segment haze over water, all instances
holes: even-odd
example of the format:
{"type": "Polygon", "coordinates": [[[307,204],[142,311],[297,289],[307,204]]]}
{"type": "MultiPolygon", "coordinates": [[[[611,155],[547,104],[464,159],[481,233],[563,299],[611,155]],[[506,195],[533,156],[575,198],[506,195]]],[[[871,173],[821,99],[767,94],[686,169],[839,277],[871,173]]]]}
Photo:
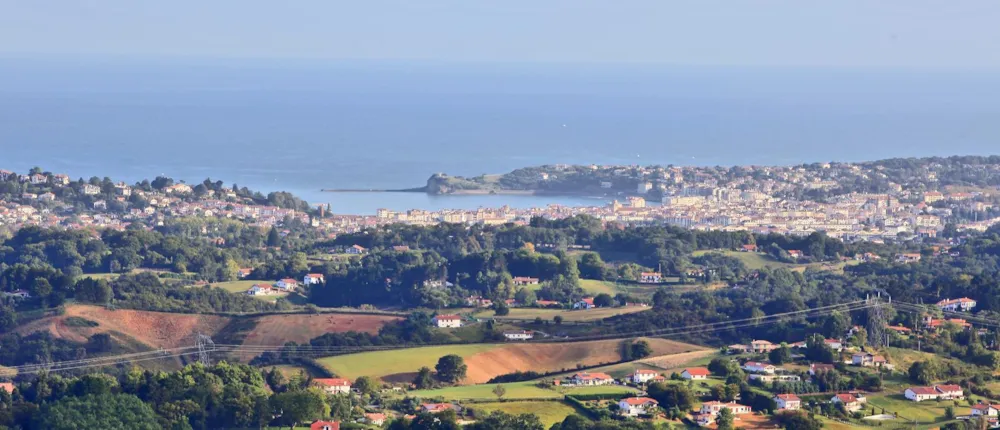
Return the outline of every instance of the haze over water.
{"type": "Polygon", "coordinates": [[[131,182],[163,174],[195,183],[209,177],[264,191],[288,190],[314,203],[330,203],[335,213],[373,214],[376,208],[408,209],[473,208],[480,206],[542,206],[547,203],[600,204],[594,199],[521,196],[428,196],[417,193],[319,193],[320,188],[406,188],[420,186],[434,171],[469,176],[543,164],[671,164],[682,165],[789,164],[825,161],[859,161],[893,157],[1000,153],[1000,78],[996,74],[949,71],[746,68],[410,63],[348,63],[166,60],[81,62],[7,58],[0,60],[0,168],[23,171],[33,166],[78,177],[106,176],[131,182]]]}

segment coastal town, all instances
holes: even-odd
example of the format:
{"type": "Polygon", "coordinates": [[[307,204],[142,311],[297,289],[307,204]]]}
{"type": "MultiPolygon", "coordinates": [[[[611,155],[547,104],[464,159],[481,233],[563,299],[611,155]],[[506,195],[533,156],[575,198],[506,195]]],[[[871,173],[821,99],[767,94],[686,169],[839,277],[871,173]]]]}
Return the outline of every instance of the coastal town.
{"type": "MultiPolygon", "coordinates": [[[[593,173],[588,180],[597,183],[579,187],[578,191],[600,192],[606,204],[576,207],[556,205],[531,208],[494,207],[469,210],[422,210],[394,211],[380,208],[375,214],[338,214],[332,205],[320,205],[313,211],[264,204],[236,193],[232,188],[206,189],[180,182],[158,188],[97,181],[72,180],[68,175],[36,171],[19,173],[0,169],[0,184],[9,183],[7,189],[20,191],[0,194],[0,227],[14,230],[26,225],[69,228],[100,228],[123,229],[135,221],[148,226],[162,225],[164,218],[198,216],[238,219],[260,227],[273,227],[293,218],[333,235],[356,232],[366,228],[395,223],[426,225],[441,223],[484,224],[526,224],[534,217],[557,219],[583,215],[623,225],[673,225],[692,229],[804,235],[819,232],[847,241],[874,241],[934,238],[950,225],[959,230],[984,230],[1000,220],[1000,212],[994,211],[1000,194],[995,186],[972,187],[932,186],[939,178],[931,163],[909,183],[892,182],[887,174],[855,164],[843,163],[804,167],[758,167],[726,168],[610,166],[546,166],[545,172],[536,173],[540,182],[557,181],[561,170],[579,177],[581,170],[593,173]],[[881,192],[846,191],[843,184],[872,179],[882,180],[881,192]]],[[[999,171],[1000,165],[987,165],[984,169],[999,171]]]]}

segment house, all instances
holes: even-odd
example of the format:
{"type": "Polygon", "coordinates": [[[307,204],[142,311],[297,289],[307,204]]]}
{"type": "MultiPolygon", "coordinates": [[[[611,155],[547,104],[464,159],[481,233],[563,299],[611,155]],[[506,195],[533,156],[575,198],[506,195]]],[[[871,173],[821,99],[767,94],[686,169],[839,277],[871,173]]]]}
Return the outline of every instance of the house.
{"type": "Polygon", "coordinates": [[[768,353],[774,350],[779,348],[780,346],[766,340],[753,340],[750,344],[750,348],[751,352],[756,353],[768,353]]]}
{"type": "Polygon", "coordinates": [[[303,281],[304,285],[313,285],[320,284],[325,282],[324,276],[321,274],[316,274],[312,273],[304,276],[303,281]]]}
{"type": "Polygon", "coordinates": [[[310,426],[310,430],[340,430],[340,421],[314,421],[310,426]]]}
{"type": "Polygon", "coordinates": [[[968,312],[975,308],[977,304],[976,301],[966,297],[956,299],[947,299],[937,302],[936,306],[945,311],[955,311],[968,312]]]}
{"type": "Polygon", "coordinates": [[[695,368],[686,368],[681,374],[681,378],[689,380],[703,380],[707,379],[711,372],[707,368],[701,367],[697,367],[695,368]]]}
{"type": "Polygon", "coordinates": [[[13,383],[9,382],[2,382],[4,383],[0,383],[0,389],[4,390],[5,391],[9,394],[10,394],[14,391],[15,387],[13,383]]]}
{"type": "Polygon", "coordinates": [[[288,292],[294,291],[297,286],[297,281],[293,279],[289,278],[285,278],[280,280],[275,283],[275,287],[283,291],[288,292]]]}
{"type": "Polygon", "coordinates": [[[43,201],[55,201],[56,197],[55,194],[54,194],[50,192],[46,192],[46,193],[41,194],[38,196],[38,200],[43,201]]]}
{"type": "Polygon", "coordinates": [[[839,352],[843,350],[843,344],[840,340],[832,339],[825,339],[824,344],[829,347],[833,350],[839,352]]]}
{"type": "Polygon", "coordinates": [[[652,398],[644,397],[632,397],[619,400],[619,410],[622,415],[634,417],[641,415],[647,415],[649,410],[658,406],[658,402],[652,398]]]}
{"type": "Polygon", "coordinates": [[[248,277],[252,273],[254,269],[252,268],[239,268],[237,273],[237,277],[240,279],[244,279],[248,277]]]}
{"type": "Polygon", "coordinates": [[[773,399],[777,405],[779,410],[797,410],[801,409],[801,401],[799,397],[794,394],[777,394],[773,399]]]}
{"type": "Polygon", "coordinates": [[[896,256],[896,261],[902,263],[911,263],[918,262],[922,259],[922,255],[918,253],[903,253],[896,256]]]}
{"type": "Polygon", "coordinates": [[[539,283],[539,278],[516,276],[518,277],[513,277],[512,281],[514,285],[522,286],[527,285],[535,285],[539,283]]]}
{"type": "Polygon", "coordinates": [[[826,372],[835,370],[835,367],[831,364],[817,364],[815,363],[810,365],[809,372],[810,376],[815,376],[818,374],[826,372]]]}
{"type": "Polygon", "coordinates": [[[750,347],[747,345],[738,344],[734,344],[727,347],[728,353],[733,354],[739,354],[746,353],[750,352],[750,347]]]}
{"type": "Polygon", "coordinates": [[[443,412],[449,410],[453,410],[458,411],[458,407],[456,405],[449,403],[426,403],[421,405],[421,408],[424,412],[433,413],[431,414],[443,412]]]}
{"type": "Polygon", "coordinates": [[[594,300],[591,296],[590,298],[584,298],[574,304],[573,307],[575,309],[582,309],[586,310],[594,308],[594,300]]]}
{"type": "Polygon", "coordinates": [[[349,394],[351,387],[351,380],[340,378],[313,378],[313,383],[323,389],[327,394],[349,394]]]}
{"type": "Polygon", "coordinates": [[[695,416],[695,421],[701,426],[708,426],[715,422],[715,419],[723,408],[729,409],[734,415],[739,415],[748,414],[752,412],[750,407],[733,402],[725,403],[717,401],[704,402],[699,412],[695,416]]]}
{"type": "Polygon", "coordinates": [[[742,367],[745,371],[749,372],[760,373],[765,373],[772,374],[776,372],[777,368],[776,366],[766,363],[753,361],[749,361],[744,363],[742,367]]]}
{"type": "Polygon", "coordinates": [[[936,400],[940,397],[940,393],[933,387],[909,387],[904,392],[904,397],[912,401],[918,402],[926,400],[936,400]]]}
{"type": "Polygon", "coordinates": [[[842,404],[847,412],[855,412],[861,410],[866,400],[864,397],[859,397],[853,394],[845,393],[835,395],[831,399],[831,403],[836,404],[842,404]]]}
{"type": "Polygon", "coordinates": [[[47,176],[40,174],[32,174],[29,178],[29,182],[33,185],[37,185],[46,184],[48,180],[47,176]]]}
{"type": "Polygon", "coordinates": [[[756,373],[752,373],[747,375],[749,380],[755,380],[760,381],[764,383],[770,383],[775,381],[786,382],[797,382],[802,380],[798,375],[776,374],[756,373]]]}
{"type": "Polygon", "coordinates": [[[959,327],[967,329],[971,327],[971,324],[966,321],[965,319],[953,318],[945,320],[941,319],[936,319],[930,316],[925,316],[924,321],[925,328],[932,329],[936,330],[937,329],[944,324],[949,323],[953,324],[959,327]]]}
{"type": "Polygon", "coordinates": [[[875,367],[879,368],[884,366],[887,364],[887,360],[882,355],[875,355],[868,353],[863,352],[859,353],[852,354],[852,364],[856,366],[867,367],[875,367]]]}
{"type": "Polygon", "coordinates": [[[9,171],[0,169],[0,181],[4,181],[8,180],[9,177],[15,176],[14,172],[9,171]]]}
{"type": "Polygon", "coordinates": [[[758,250],[757,245],[753,244],[747,244],[741,246],[740,251],[745,252],[755,252],[758,250]]]}
{"type": "Polygon", "coordinates": [[[411,250],[410,246],[404,245],[397,245],[392,247],[393,250],[397,252],[407,252],[411,250]]]}
{"type": "Polygon", "coordinates": [[[933,388],[939,393],[939,399],[956,400],[964,399],[965,397],[962,387],[955,385],[937,385],[933,388]]]}
{"type": "Polygon", "coordinates": [[[662,276],[660,272],[641,272],[639,279],[639,283],[650,284],[656,284],[661,282],[662,276]]]}
{"type": "Polygon", "coordinates": [[[979,403],[971,407],[971,416],[978,416],[995,417],[1000,416],[1000,404],[996,405],[983,403],[979,403]]]}
{"type": "Polygon", "coordinates": [[[268,284],[254,284],[247,290],[247,294],[252,296],[265,295],[269,295],[274,293],[274,290],[272,286],[268,284]]]}
{"type": "Polygon", "coordinates": [[[605,385],[613,383],[613,378],[609,375],[605,373],[595,372],[582,372],[580,373],[576,373],[571,379],[574,384],[579,385],[605,385]]]}
{"type": "Polygon", "coordinates": [[[799,250],[788,250],[787,252],[789,255],[793,260],[797,260],[803,257],[803,252],[799,250]]]}
{"type": "Polygon", "coordinates": [[[508,340],[528,340],[532,339],[534,335],[532,331],[524,330],[519,330],[517,331],[504,331],[504,337],[508,340]]]}
{"type": "Polygon", "coordinates": [[[365,413],[365,421],[370,424],[377,426],[380,426],[384,424],[386,420],[386,415],[381,413],[365,413]]]}
{"type": "Polygon", "coordinates": [[[438,315],[433,318],[433,322],[437,327],[442,328],[457,328],[462,327],[463,323],[461,317],[457,315],[438,315]]]}
{"type": "Polygon", "coordinates": [[[101,190],[100,187],[93,185],[89,184],[85,184],[82,191],[86,195],[94,195],[99,194],[101,190]]]}
{"type": "Polygon", "coordinates": [[[660,376],[658,372],[652,370],[642,369],[638,369],[634,371],[631,377],[631,381],[637,384],[646,383],[656,379],[659,375],[660,376]]]}
{"type": "Polygon", "coordinates": [[[345,250],[345,253],[352,255],[361,255],[366,253],[367,249],[366,248],[359,245],[355,244],[345,250]]]}

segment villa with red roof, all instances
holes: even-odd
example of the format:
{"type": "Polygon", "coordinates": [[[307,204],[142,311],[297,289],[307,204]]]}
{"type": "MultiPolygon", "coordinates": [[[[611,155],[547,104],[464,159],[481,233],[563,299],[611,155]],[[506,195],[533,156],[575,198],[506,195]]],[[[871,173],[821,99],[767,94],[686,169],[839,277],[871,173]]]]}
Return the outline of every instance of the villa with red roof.
{"type": "Polygon", "coordinates": [[[580,372],[572,376],[572,382],[577,385],[605,385],[613,383],[614,379],[608,374],[599,372],[580,372]]]}
{"type": "Polygon", "coordinates": [[[801,407],[801,399],[794,394],[779,394],[774,397],[774,401],[775,401],[779,410],[799,410],[801,407]]]}
{"type": "Polygon", "coordinates": [[[462,327],[462,320],[461,316],[457,315],[438,315],[433,318],[433,322],[437,327],[442,328],[457,328],[462,327]]]}
{"type": "Polygon", "coordinates": [[[351,380],[340,378],[316,378],[312,380],[314,384],[320,387],[329,394],[346,394],[350,392],[351,386],[351,380]]]}
{"type": "Polygon", "coordinates": [[[620,400],[618,405],[620,413],[623,415],[635,417],[641,415],[647,415],[649,409],[658,406],[658,402],[652,398],[646,397],[633,397],[620,400]]]}
{"type": "Polygon", "coordinates": [[[688,380],[702,380],[707,379],[711,372],[707,368],[701,367],[697,367],[695,368],[687,368],[681,373],[681,377],[688,380]]]}

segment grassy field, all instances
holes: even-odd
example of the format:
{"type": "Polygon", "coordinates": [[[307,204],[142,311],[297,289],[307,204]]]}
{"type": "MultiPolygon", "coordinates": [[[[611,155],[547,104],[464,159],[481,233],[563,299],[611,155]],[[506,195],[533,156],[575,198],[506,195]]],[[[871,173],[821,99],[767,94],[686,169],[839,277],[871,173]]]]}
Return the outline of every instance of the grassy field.
{"type": "Polygon", "coordinates": [[[467,357],[496,348],[500,345],[482,344],[478,345],[457,345],[439,346],[383,351],[368,352],[323,358],[317,361],[337,376],[353,379],[362,376],[374,376],[379,377],[399,373],[414,372],[424,366],[433,368],[440,357],[451,354],[467,357]]]}
{"type": "Polygon", "coordinates": [[[508,400],[541,399],[563,399],[563,394],[555,390],[536,387],[536,381],[521,382],[500,384],[487,384],[459,386],[428,390],[420,390],[408,392],[406,396],[424,398],[431,398],[442,397],[445,401],[466,400],[493,400],[497,398],[493,391],[497,385],[503,386],[506,391],[503,399],[508,400]]]}
{"type": "Polygon", "coordinates": [[[594,296],[604,293],[613,296],[619,292],[616,289],[615,284],[610,282],[586,279],[580,279],[580,287],[588,294],[594,296]]]}
{"type": "Polygon", "coordinates": [[[554,424],[561,422],[568,416],[576,414],[576,409],[561,401],[541,402],[537,401],[529,402],[514,402],[477,403],[479,404],[469,405],[474,409],[487,414],[496,411],[501,411],[511,414],[533,414],[538,416],[545,428],[549,428],[554,424]]]}
{"type": "Polygon", "coordinates": [[[473,315],[479,318],[518,319],[532,320],[538,318],[551,321],[557,315],[562,317],[564,321],[595,321],[619,315],[644,311],[651,309],[648,307],[623,307],[619,308],[598,308],[586,310],[545,309],[539,308],[512,308],[507,316],[499,317],[495,317],[494,311],[486,309],[478,312],[473,315]]]}
{"type": "Polygon", "coordinates": [[[605,385],[603,386],[594,386],[572,387],[567,386],[559,388],[559,391],[568,395],[607,395],[612,396],[632,394],[639,392],[635,388],[619,385],[605,385]]]}
{"type": "Polygon", "coordinates": [[[270,283],[266,281],[254,280],[242,280],[238,281],[234,281],[215,283],[211,284],[213,287],[220,288],[233,293],[244,293],[255,284],[270,283]]]}
{"type": "Polygon", "coordinates": [[[299,375],[300,372],[305,372],[305,374],[314,377],[320,377],[323,375],[317,375],[312,372],[307,368],[302,366],[290,365],[278,365],[276,366],[268,367],[267,370],[274,368],[278,370],[287,380],[292,377],[299,375]]]}
{"type": "MultiPolygon", "coordinates": [[[[886,409],[886,413],[897,413],[903,421],[912,422],[912,420],[916,420],[921,423],[934,423],[940,421],[945,421],[945,409],[949,406],[954,406],[954,401],[931,401],[913,402],[908,400],[900,393],[887,393],[868,396],[868,405],[886,409]]],[[[968,407],[964,401],[960,403],[964,406],[955,407],[957,413],[967,413],[968,407]]],[[[881,412],[880,408],[877,412],[881,412]]]]}

